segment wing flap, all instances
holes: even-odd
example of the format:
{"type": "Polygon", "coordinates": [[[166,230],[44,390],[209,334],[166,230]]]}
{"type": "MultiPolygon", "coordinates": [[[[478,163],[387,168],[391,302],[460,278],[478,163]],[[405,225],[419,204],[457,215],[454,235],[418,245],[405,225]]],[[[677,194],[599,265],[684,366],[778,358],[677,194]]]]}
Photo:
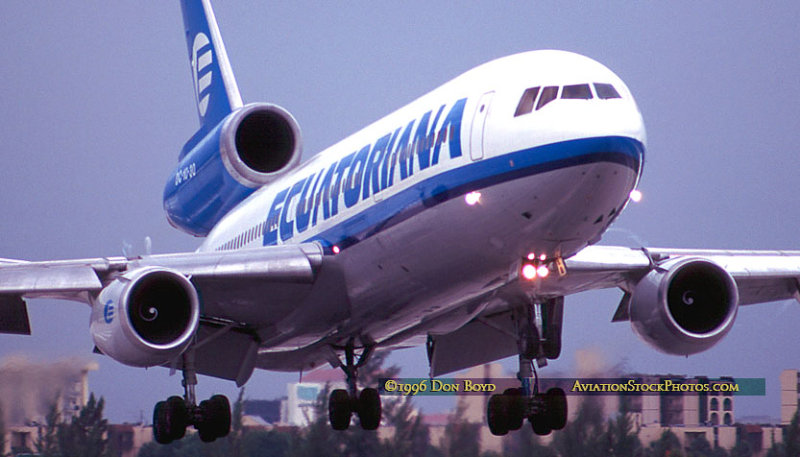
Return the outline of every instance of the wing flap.
{"type": "Polygon", "coordinates": [[[0,295],[0,333],[11,334],[30,335],[31,333],[26,304],[21,297],[13,295],[0,295]]]}
{"type": "Polygon", "coordinates": [[[37,295],[41,296],[52,293],[71,293],[100,290],[102,285],[94,269],[88,265],[53,265],[40,262],[9,265],[4,265],[0,270],[0,294],[37,295]]]}

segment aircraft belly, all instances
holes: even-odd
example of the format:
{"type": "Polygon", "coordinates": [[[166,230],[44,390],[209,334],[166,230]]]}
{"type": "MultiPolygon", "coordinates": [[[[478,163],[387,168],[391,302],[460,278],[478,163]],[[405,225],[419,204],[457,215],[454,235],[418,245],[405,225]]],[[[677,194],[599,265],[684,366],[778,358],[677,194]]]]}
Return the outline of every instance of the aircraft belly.
{"type": "Polygon", "coordinates": [[[350,313],[339,322],[320,322],[332,316],[306,317],[308,327],[295,325],[293,332],[296,336],[292,345],[274,344],[259,362],[261,368],[279,369],[285,359],[276,353],[301,347],[325,337],[332,343],[353,335],[363,335],[379,342],[450,310],[472,296],[477,296],[505,281],[511,266],[518,258],[530,252],[569,256],[599,237],[625,204],[636,181],[635,171],[621,164],[598,162],[550,171],[481,189],[480,203],[468,206],[462,196],[427,209],[408,220],[388,228],[346,249],[334,258],[346,281],[350,313]],[[336,333],[324,334],[307,331],[313,327],[316,331],[325,326],[336,333]]]}

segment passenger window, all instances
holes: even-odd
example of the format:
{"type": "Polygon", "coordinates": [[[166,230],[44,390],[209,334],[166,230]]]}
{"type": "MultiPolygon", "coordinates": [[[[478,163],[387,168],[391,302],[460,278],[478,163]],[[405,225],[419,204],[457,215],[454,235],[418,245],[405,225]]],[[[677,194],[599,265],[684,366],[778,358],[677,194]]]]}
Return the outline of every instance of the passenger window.
{"type": "Polygon", "coordinates": [[[539,92],[540,87],[533,87],[525,90],[521,98],[517,107],[514,115],[515,117],[529,113],[533,110],[534,102],[539,92]]]}
{"type": "Polygon", "coordinates": [[[556,99],[558,94],[558,86],[548,86],[543,89],[540,97],[536,107],[536,111],[540,109],[550,102],[556,99]]]}
{"type": "Polygon", "coordinates": [[[600,99],[608,99],[621,98],[621,97],[615,88],[611,84],[599,83],[594,83],[595,90],[597,95],[600,99]]]}
{"type": "Polygon", "coordinates": [[[590,88],[588,84],[582,84],[578,85],[574,85],[564,86],[561,97],[563,99],[582,99],[587,100],[593,98],[590,88]]]}

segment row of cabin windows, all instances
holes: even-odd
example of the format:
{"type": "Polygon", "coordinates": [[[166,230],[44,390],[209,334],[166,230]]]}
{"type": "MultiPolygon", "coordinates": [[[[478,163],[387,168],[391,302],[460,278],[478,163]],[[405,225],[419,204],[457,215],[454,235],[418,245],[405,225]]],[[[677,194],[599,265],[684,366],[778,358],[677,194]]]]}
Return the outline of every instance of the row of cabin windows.
{"type": "Polygon", "coordinates": [[[263,236],[265,224],[263,223],[252,227],[244,232],[241,233],[229,241],[220,246],[215,250],[219,251],[238,249],[253,241],[259,239],[263,236]]]}
{"type": "Polygon", "coordinates": [[[535,107],[537,111],[554,100],[559,99],[559,91],[561,99],[579,99],[588,100],[594,98],[594,94],[600,99],[606,100],[608,99],[622,98],[613,85],[604,83],[593,83],[592,85],[588,84],[567,85],[562,87],[558,86],[534,87],[525,90],[519,102],[515,113],[515,117],[526,114],[531,113],[535,107]],[[593,95],[591,86],[595,87],[593,95]]]}
{"type": "MultiPolygon", "coordinates": [[[[397,160],[406,161],[415,154],[419,154],[421,150],[429,149],[447,142],[448,138],[456,135],[457,125],[450,125],[450,127],[439,131],[438,136],[432,132],[424,137],[418,137],[414,143],[401,148],[398,154],[394,154],[390,161],[385,161],[383,165],[387,168],[394,166],[397,160]]],[[[277,230],[280,223],[280,212],[276,212],[267,222],[253,227],[217,248],[217,251],[237,249],[261,237],[264,233],[264,227],[268,227],[268,231],[277,230]]],[[[307,198],[301,198],[295,204],[294,200],[288,210],[292,215],[299,205],[306,212],[310,211],[313,204],[319,206],[321,198],[337,198],[339,195],[330,195],[329,190],[334,188],[334,182],[325,192],[318,190],[315,195],[307,198]]],[[[352,173],[351,182],[346,182],[345,176],[340,176],[339,194],[343,194],[346,187],[354,188],[357,182],[362,179],[364,165],[356,173],[352,173]]],[[[328,173],[324,169],[322,173],[328,173]]]]}
{"type": "MultiPolygon", "coordinates": [[[[288,214],[294,214],[298,207],[302,208],[304,213],[309,212],[315,204],[318,208],[323,198],[328,199],[337,198],[344,193],[347,188],[355,188],[358,182],[362,181],[365,165],[363,165],[354,173],[348,173],[338,176],[339,183],[337,195],[330,193],[336,188],[336,181],[332,182],[327,189],[316,189],[314,195],[300,196],[297,201],[293,200],[287,208],[288,214]]],[[[436,133],[432,133],[423,137],[418,137],[416,141],[403,147],[388,160],[383,162],[383,168],[389,169],[394,168],[398,161],[407,161],[421,151],[441,145],[456,135],[457,125],[451,126],[436,133]]],[[[281,213],[276,213],[266,224],[270,231],[275,231],[280,223],[281,213]]],[[[327,174],[327,170],[323,170],[322,174],[327,174]]],[[[325,178],[323,176],[314,180],[325,178]]]]}

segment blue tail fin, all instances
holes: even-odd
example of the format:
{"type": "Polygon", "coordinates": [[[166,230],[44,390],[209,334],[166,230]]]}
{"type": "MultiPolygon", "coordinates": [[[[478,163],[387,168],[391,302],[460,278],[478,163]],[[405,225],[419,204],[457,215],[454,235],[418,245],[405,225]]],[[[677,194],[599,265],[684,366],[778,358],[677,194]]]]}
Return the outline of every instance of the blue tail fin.
{"type": "Polygon", "coordinates": [[[181,0],[181,5],[192,75],[192,79],[199,119],[201,124],[199,134],[205,133],[212,129],[234,110],[242,107],[242,101],[209,0],[181,0]]]}

